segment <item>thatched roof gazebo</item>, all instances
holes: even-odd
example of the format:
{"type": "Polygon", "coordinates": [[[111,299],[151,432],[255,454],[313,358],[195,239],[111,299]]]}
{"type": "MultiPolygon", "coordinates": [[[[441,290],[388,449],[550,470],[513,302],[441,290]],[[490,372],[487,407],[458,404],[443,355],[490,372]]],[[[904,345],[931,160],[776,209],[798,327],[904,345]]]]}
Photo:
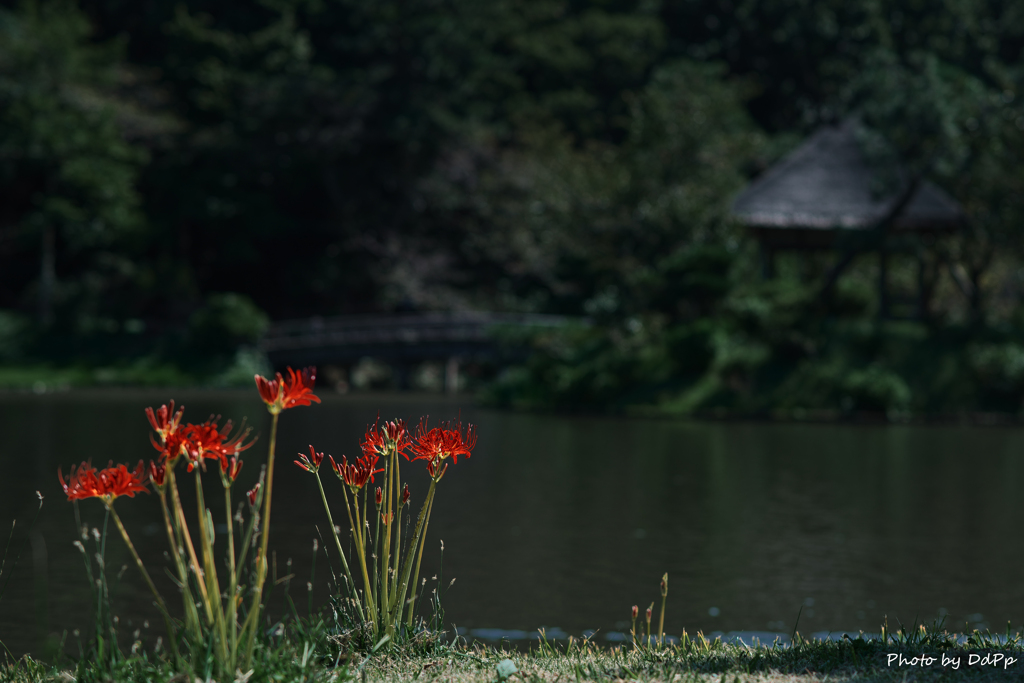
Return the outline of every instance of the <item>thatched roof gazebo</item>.
{"type": "Polygon", "coordinates": [[[762,249],[764,276],[774,276],[774,255],[780,251],[835,251],[840,253],[839,261],[826,279],[827,291],[857,254],[878,251],[881,260],[880,285],[881,314],[887,316],[886,254],[893,252],[919,253],[931,245],[938,236],[955,231],[962,223],[963,215],[960,206],[942,190],[926,180],[911,177],[896,163],[872,163],[864,149],[865,130],[853,118],[837,126],[823,127],[746,188],[735,200],[732,213],[751,230],[762,249]]]}

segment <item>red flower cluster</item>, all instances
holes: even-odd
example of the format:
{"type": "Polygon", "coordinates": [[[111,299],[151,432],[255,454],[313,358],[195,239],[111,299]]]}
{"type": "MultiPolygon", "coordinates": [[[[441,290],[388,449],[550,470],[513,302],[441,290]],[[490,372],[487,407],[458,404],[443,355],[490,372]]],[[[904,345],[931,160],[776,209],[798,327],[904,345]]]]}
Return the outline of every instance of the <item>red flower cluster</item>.
{"type": "Polygon", "coordinates": [[[161,442],[165,442],[169,435],[173,434],[177,429],[183,414],[184,407],[181,407],[175,414],[174,409],[174,401],[170,400],[169,406],[166,404],[162,405],[155,413],[152,407],[147,407],[145,411],[149,421],[154,431],[158,434],[161,442]]]}
{"type": "Polygon", "coordinates": [[[308,406],[313,402],[320,403],[320,399],[312,393],[315,382],[316,372],[315,367],[308,367],[297,373],[292,368],[287,367],[288,378],[286,380],[280,373],[276,373],[275,379],[269,380],[259,375],[255,375],[255,381],[261,397],[266,404],[271,414],[279,414],[282,410],[299,406],[308,406]]]}
{"type": "Polygon", "coordinates": [[[342,464],[338,464],[329,456],[332,468],[337,476],[355,492],[374,480],[374,474],[383,472],[383,469],[375,469],[380,456],[363,454],[354,464],[348,465],[346,456],[342,456],[342,464]]]}
{"type": "Polygon", "coordinates": [[[404,452],[412,443],[410,435],[403,420],[399,419],[391,422],[385,422],[382,426],[376,421],[373,426],[367,428],[363,441],[360,446],[365,456],[377,455],[382,456],[388,456],[392,449],[408,458],[404,452]]]}
{"type": "MultiPolygon", "coordinates": [[[[222,471],[226,469],[230,458],[252,446],[253,442],[245,443],[245,438],[251,433],[251,428],[240,429],[232,438],[233,424],[229,419],[222,428],[218,425],[219,417],[212,417],[206,422],[198,425],[188,424],[178,427],[176,422],[172,431],[162,434],[158,429],[157,434],[162,437],[162,442],[152,439],[153,445],[160,453],[161,459],[172,466],[180,456],[184,455],[188,461],[189,472],[205,458],[219,460],[222,471]]],[[[176,419],[180,420],[180,410],[176,419]]]]}
{"type": "Polygon", "coordinates": [[[130,471],[122,464],[115,467],[111,461],[105,469],[97,471],[89,462],[83,462],[76,469],[73,465],[66,483],[61,472],[58,468],[58,475],[62,488],[70,501],[96,497],[103,498],[108,504],[121,495],[133,497],[136,492],[148,492],[144,482],[146,471],[144,463],[140,460],[134,471],[130,471]]]}
{"type": "Polygon", "coordinates": [[[309,445],[310,455],[306,456],[305,454],[299,453],[299,460],[294,461],[298,466],[312,473],[316,473],[322,463],[324,457],[324,453],[316,453],[312,445],[309,445]]]}
{"type": "Polygon", "coordinates": [[[468,426],[463,437],[461,422],[455,423],[454,428],[450,422],[442,423],[440,427],[428,428],[427,418],[423,418],[417,427],[416,440],[409,450],[414,454],[413,460],[426,459],[429,464],[435,464],[449,457],[456,463],[459,455],[469,457],[476,443],[476,435],[473,424],[468,426]]]}

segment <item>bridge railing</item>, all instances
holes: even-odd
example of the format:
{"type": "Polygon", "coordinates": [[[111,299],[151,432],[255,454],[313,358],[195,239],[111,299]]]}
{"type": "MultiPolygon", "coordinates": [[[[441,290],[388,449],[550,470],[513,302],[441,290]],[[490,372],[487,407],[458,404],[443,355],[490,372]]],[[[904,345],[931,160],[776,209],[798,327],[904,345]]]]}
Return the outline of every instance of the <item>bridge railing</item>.
{"type": "Polygon", "coordinates": [[[561,327],[579,320],[553,315],[477,312],[428,312],[421,313],[387,314],[330,317],[283,321],[272,324],[261,342],[261,349],[268,354],[304,349],[403,345],[407,346],[443,344],[479,344],[494,343],[494,329],[501,327],[528,328],[561,327]]]}

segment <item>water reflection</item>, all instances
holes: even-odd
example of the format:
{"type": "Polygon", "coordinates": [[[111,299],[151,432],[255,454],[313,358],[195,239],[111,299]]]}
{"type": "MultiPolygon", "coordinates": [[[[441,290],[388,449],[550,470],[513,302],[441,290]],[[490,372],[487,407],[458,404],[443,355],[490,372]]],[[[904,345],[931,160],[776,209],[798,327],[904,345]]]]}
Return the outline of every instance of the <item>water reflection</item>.
{"type": "MultiPolygon", "coordinates": [[[[288,411],[282,416],[272,538],[280,575],[295,573],[291,594],[303,606],[316,527],[325,523],[314,480],[286,457],[312,444],[336,456],[356,453],[361,432],[376,416],[461,418],[480,425],[475,456],[453,467],[440,485],[422,572],[444,586],[458,578],[443,600],[448,620],[470,633],[547,632],[621,634],[629,630],[629,606],[659,602],[658,581],[665,570],[671,575],[667,632],[791,632],[799,609],[801,632],[876,631],[884,615],[907,624],[948,613],[948,624],[1003,629],[1007,620],[1021,621],[1024,591],[1014,579],[1024,553],[1015,532],[1024,518],[1020,430],[1003,429],[701,423],[509,414],[478,409],[466,400],[408,396],[327,397],[322,405],[288,411]]],[[[76,537],[73,512],[57,486],[56,469],[86,459],[132,463],[151,456],[143,408],[171,397],[165,391],[0,396],[0,529],[19,519],[13,546],[29,541],[0,604],[0,638],[15,653],[40,650],[47,635],[88,629],[91,616],[82,557],[70,545],[76,537]],[[23,530],[34,509],[36,488],[48,498],[33,534],[23,530]]],[[[214,413],[254,423],[263,438],[250,452],[240,483],[247,489],[259,475],[269,423],[255,393],[176,393],[193,422],[214,413]]],[[[159,568],[165,550],[155,496],[117,502],[146,561],[159,568]]],[[[115,612],[135,628],[148,616],[156,624],[146,589],[130,566],[114,588],[115,612]]],[[[127,551],[114,538],[108,550],[113,568],[131,563],[127,551]]],[[[312,603],[327,596],[322,545],[312,603]]],[[[87,524],[101,524],[103,507],[88,500],[80,508],[87,524]]],[[[425,495],[425,478],[412,486],[414,509],[425,495]]],[[[151,572],[172,592],[160,569],[151,572]]],[[[186,510],[195,499],[185,487],[186,510]]]]}

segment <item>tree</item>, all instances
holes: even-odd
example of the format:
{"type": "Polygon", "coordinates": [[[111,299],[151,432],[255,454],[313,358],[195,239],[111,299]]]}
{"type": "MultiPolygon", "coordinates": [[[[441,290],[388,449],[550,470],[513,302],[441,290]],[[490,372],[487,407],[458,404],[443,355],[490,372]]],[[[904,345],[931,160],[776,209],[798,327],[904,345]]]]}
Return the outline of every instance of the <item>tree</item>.
{"type": "Polygon", "coordinates": [[[126,141],[117,124],[115,103],[109,96],[118,74],[119,52],[117,45],[96,46],[89,43],[89,23],[70,1],[54,0],[26,3],[16,12],[0,10],[0,273],[0,307],[24,307],[26,292],[34,289],[38,320],[44,327],[55,323],[55,307],[60,303],[75,311],[71,324],[84,324],[97,316],[102,292],[132,269],[123,250],[124,240],[142,224],[135,181],[143,155],[126,141]]]}

